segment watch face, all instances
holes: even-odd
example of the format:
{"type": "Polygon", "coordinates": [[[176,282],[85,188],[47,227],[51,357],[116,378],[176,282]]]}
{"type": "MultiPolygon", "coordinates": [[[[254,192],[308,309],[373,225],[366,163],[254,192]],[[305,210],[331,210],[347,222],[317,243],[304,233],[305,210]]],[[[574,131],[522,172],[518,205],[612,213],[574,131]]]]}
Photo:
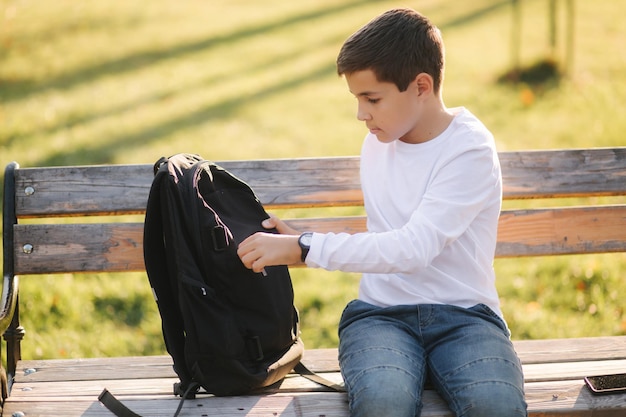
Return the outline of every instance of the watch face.
{"type": "Polygon", "coordinates": [[[310,246],[312,239],[312,233],[305,233],[301,235],[300,240],[301,245],[308,247],[310,247],[310,246]]]}

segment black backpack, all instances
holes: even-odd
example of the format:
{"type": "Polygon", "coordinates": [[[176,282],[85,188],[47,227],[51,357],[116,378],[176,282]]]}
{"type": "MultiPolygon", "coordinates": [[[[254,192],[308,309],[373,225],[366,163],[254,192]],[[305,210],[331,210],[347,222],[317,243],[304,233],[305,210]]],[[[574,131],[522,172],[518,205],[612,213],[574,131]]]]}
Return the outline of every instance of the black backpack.
{"type": "MultiPolygon", "coordinates": [[[[174,394],[182,397],[176,416],[185,398],[192,398],[201,386],[207,393],[219,396],[245,394],[279,383],[292,370],[316,382],[338,391],[345,389],[310,371],[300,362],[304,349],[299,333],[299,317],[294,302],[292,283],[287,266],[266,267],[263,274],[255,273],[243,265],[236,252],[239,242],[258,231],[269,231],[261,226],[261,222],[269,217],[254,193],[247,184],[216,164],[191,154],[178,154],[169,158],[162,158],[153,165],[155,175],[149,194],[144,227],[144,261],[149,280],[159,309],[166,348],[173,359],[174,369],[181,382],[174,384],[174,394]]],[[[137,416],[104,388],[98,399],[117,416],[137,416]]]]}
{"type": "Polygon", "coordinates": [[[144,257],[147,274],[159,308],[166,347],[174,362],[174,368],[181,381],[175,393],[182,395],[193,380],[211,394],[220,395],[241,394],[279,382],[299,361],[304,351],[299,337],[299,317],[293,301],[294,296],[290,275],[287,266],[267,267],[264,274],[254,273],[242,264],[236,252],[239,243],[252,234],[263,229],[260,222],[269,217],[256,196],[248,185],[219,166],[196,155],[179,154],[169,158],[163,158],[155,164],[155,175],[149,196],[144,227],[144,257]]]}

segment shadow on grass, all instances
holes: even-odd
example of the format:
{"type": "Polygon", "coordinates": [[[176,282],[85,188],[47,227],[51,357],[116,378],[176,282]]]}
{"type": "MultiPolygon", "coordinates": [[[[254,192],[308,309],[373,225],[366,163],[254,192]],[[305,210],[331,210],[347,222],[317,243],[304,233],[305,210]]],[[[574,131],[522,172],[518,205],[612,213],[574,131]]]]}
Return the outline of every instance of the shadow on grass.
{"type": "Polygon", "coordinates": [[[115,296],[95,297],[93,302],[96,313],[101,319],[109,320],[131,327],[139,327],[144,320],[146,312],[149,310],[148,303],[152,304],[152,300],[139,294],[132,294],[126,297],[115,296]]]}
{"type": "Polygon", "coordinates": [[[518,84],[522,83],[537,89],[544,89],[558,86],[563,76],[563,74],[557,62],[551,59],[542,59],[526,67],[513,69],[500,76],[497,81],[501,84],[518,84]]]}
{"type": "MultiPolygon", "coordinates": [[[[347,11],[370,1],[366,0],[356,0],[320,10],[308,11],[217,36],[164,49],[155,49],[86,67],[40,82],[23,79],[2,87],[2,99],[7,101],[20,99],[49,90],[67,90],[85,83],[93,82],[105,76],[126,74],[168,60],[182,59],[188,55],[220,45],[232,43],[279,28],[283,29],[305,21],[347,11]]],[[[80,147],[74,147],[51,154],[35,163],[40,166],[109,163],[118,153],[133,149],[136,145],[158,140],[181,130],[206,123],[211,120],[232,116],[244,103],[268,97],[297,86],[334,74],[335,66],[334,62],[312,69],[306,73],[296,75],[291,79],[277,83],[245,96],[231,98],[224,101],[206,106],[180,117],[164,120],[142,131],[121,134],[100,142],[94,141],[80,147]]],[[[127,112],[135,108],[182,94],[187,90],[199,88],[197,83],[184,88],[155,93],[97,114],[78,115],[71,119],[66,119],[56,125],[46,127],[46,132],[56,132],[127,112]]],[[[438,25],[442,28],[456,27],[476,20],[510,3],[504,0],[477,10],[438,25]]],[[[271,57],[257,69],[269,68],[306,53],[308,48],[301,49],[277,58],[271,57]]],[[[18,139],[22,141],[36,137],[38,132],[18,138],[9,138],[10,142],[18,139]]],[[[201,89],[220,81],[212,79],[201,83],[201,89]]],[[[229,74],[225,79],[236,78],[237,74],[229,74]]],[[[334,41],[341,42],[338,36],[334,41]]]]}
{"type": "Polygon", "coordinates": [[[283,17],[283,18],[212,37],[164,49],[154,49],[113,60],[79,68],[74,71],[40,82],[26,79],[8,80],[0,80],[0,85],[3,85],[2,100],[6,102],[24,98],[36,93],[40,93],[50,90],[67,90],[84,83],[92,82],[105,76],[120,75],[151,66],[163,61],[179,59],[184,56],[225,44],[236,42],[242,39],[262,34],[279,28],[283,29],[307,21],[338,13],[371,2],[371,0],[355,0],[350,2],[319,10],[308,11],[300,14],[283,17]]]}
{"type": "Polygon", "coordinates": [[[235,97],[225,101],[210,105],[177,118],[159,123],[135,133],[125,134],[110,138],[106,143],[98,143],[92,142],[87,146],[75,147],[70,151],[65,150],[52,154],[37,162],[37,166],[53,166],[73,164],[103,164],[112,161],[115,155],[133,149],[135,145],[157,140],[181,130],[194,126],[206,123],[213,119],[224,118],[237,112],[243,101],[250,101],[262,99],[305,83],[334,74],[335,68],[334,63],[329,65],[321,66],[305,74],[258,91],[245,97],[235,97]]]}
{"type": "MultiPolygon", "coordinates": [[[[437,25],[442,31],[449,28],[460,26],[467,24],[480,19],[491,13],[504,7],[511,7],[511,0],[500,0],[500,1],[476,10],[472,12],[454,19],[437,25]]],[[[455,3],[457,1],[453,0],[451,3],[455,3]]]]}
{"type": "MultiPolygon", "coordinates": [[[[286,53],[279,56],[273,55],[268,55],[265,61],[257,66],[243,68],[239,71],[233,71],[219,77],[208,76],[203,79],[185,85],[150,93],[140,98],[97,112],[91,112],[62,119],[53,125],[45,126],[45,135],[52,135],[58,132],[112,117],[120,116],[129,111],[162,101],[176,98],[199,89],[206,89],[235,80],[252,72],[265,71],[297,59],[308,54],[310,49],[320,48],[330,42],[339,42],[343,39],[338,36],[333,39],[321,39],[318,43],[310,45],[306,48],[302,48],[295,52],[286,53]]],[[[24,134],[7,138],[5,145],[9,146],[18,140],[23,144],[31,142],[36,142],[38,135],[42,133],[43,128],[37,128],[24,134]]],[[[239,104],[245,103],[251,96],[239,97],[239,104]]],[[[161,135],[154,138],[158,139],[161,135]]]]}

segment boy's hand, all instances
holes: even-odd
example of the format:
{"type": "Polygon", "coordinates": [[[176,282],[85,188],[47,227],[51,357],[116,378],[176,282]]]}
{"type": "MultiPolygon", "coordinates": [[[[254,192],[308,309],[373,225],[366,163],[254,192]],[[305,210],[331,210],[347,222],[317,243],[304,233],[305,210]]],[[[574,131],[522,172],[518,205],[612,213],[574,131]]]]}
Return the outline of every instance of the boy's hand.
{"type": "Polygon", "coordinates": [[[280,234],[258,232],[248,237],[239,245],[237,253],[244,265],[249,268],[258,273],[262,272],[266,266],[285,265],[291,265],[300,262],[301,250],[298,242],[299,232],[288,226],[285,222],[272,215],[262,223],[263,227],[270,229],[275,227],[280,234]]]}
{"type": "Polygon", "coordinates": [[[300,235],[300,232],[294,229],[289,226],[283,221],[270,213],[270,217],[262,222],[262,226],[267,229],[276,228],[279,233],[281,234],[296,235],[300,235]]]}

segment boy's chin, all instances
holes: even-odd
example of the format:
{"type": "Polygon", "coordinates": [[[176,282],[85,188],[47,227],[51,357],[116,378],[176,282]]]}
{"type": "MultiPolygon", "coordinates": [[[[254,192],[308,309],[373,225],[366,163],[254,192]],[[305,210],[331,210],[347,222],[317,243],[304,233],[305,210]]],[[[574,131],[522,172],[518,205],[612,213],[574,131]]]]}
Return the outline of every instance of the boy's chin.
{"type": "Polygon", "coordinates": [[[396,138],[389,137],[389,136],[383,133],[382,133],[375,134],[375,135],[380,143],[390,143],[396,140],[396,138]]]}

